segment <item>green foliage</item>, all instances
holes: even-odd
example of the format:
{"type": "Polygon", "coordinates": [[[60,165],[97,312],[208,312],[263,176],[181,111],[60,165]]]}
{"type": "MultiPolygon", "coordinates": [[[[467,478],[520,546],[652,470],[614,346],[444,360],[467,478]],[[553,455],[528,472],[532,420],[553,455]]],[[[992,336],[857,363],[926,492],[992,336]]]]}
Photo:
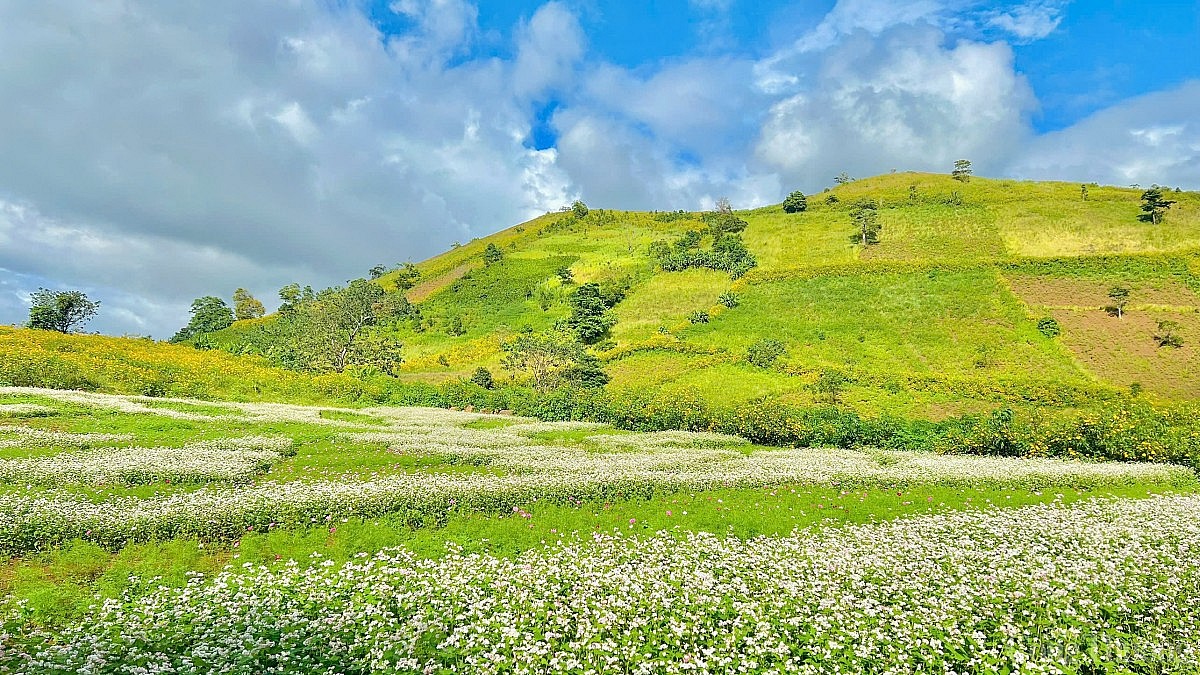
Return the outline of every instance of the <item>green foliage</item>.
{"type": "Polygon", "coordinates": [[[782,206],[785,213],[798,213],[807,210],[807,199],[803,192],[797,190],[790,193],[784,201],[782,206]]]}
{"type": "Polygon", "coordinates": [[[562,266],[557,269],[555,273],[559,278],[562,284],[569,285],[574,283],[574,276],[572,270],[567,266],[562,266]]]}
{"type": "Polygon", "coordinates": [[[841,395],[849,383],[849,378],[843,373],[839,371],[826,369],[820,372],[814,387],[819,394],[825,395],[832,404],[839,404],[841,395]]]}
{"type": "Polygon", "coordinates": [[[486,265],[490,266],[500,262],[504,256],[500,249],[493,243],[489,243],[485,249],[483,256],[484,261],[486,265]]]}
{"type": "Polygon", "coordinates": [[[505,355],[503,360],[505,368],[528,375],[531,379],[535,388],[541,391],[548,391],[558,386],[564,371],[583,362],[586,355],[582,345],[572,336],[556,331],[538,333],[522,333],[502,344],[505,355]]]}
{"type": "Polygon", "coordinates": [[[492,390],[495,386],[493,376],[490,370],[484,367],[478,367],[472,374],[470,381],[475,384],[485,389],[492,390]]]}
{"type": "Polygon", "coordinates": [[[965,183],[970,181],[972,172],[971,162],[965,159],[955,160],[953,172],[951,174],[952,178],[965,183]]]}
{"type": "Polygon", "coordinates": [[[590,354],[582,353],[574,364],[569,365],[561,372],[561,381],[570,386],[578,386],[587,389],[594,389],[605,386],[609,382],[610,378],[604,371],[599,359],[590,354]]]}
{"type": "Polygon", "coordinates": [[[757,261],[745,245],[740,235],[733,233],[720,234],[716,236],[710,249],[697,248],[702,238],[702,234],[694,230],[690,230],[678,239],[672,247],[657,246],[652,248],[652,252],[657,254],[660,267],[665,271],[678,271],[694,268],[705,268],[728,272],[733,279],[739,278],[757,265],[757,261]]]}
{"type": "Polygon", "coordinates": [[[729,309],[736,308],[739,304],[739,296],[735,293],[731,291],[725,291],[718,298],[718,302],[729,309]]]}
{"type": "Polygon", "coordinates": [[[467,332],[463,322],[461,316],[457,315],[453,315],[446,321],[445,330],[446,335],[453,337],[458,337],[463,335],[467,332]]]}
{"type": "Polygon", "coordinates": [[[571,206],[571,211],[574,216],[579,219],[585,218],[589,213],[589,209],[583,201],[579,200],[575,200],[571,206]]]}
{"type": "Polygon", "coordinates": [[[690,313],[687,318],[690,323],[695,324],[707,324],[710,320],[710,314],[705,310],[697,310],[690,313]]]}
{"type": "Polygon", "coordinates": [[[760,368],[769,368],[786,350],[784,344],[777,340],[769,338],[764,338],[755,342],[748,347],[746,357],[746,361],[751,364],[760,368]]]}
{"type": "Polygon", "coordinates": [[[28,324],[30,328],[68,333],[79,329],[96,315],[101,302],[89,300],[86,294],[78,290],[54,291],[44,288],[40,288],[31,295],[31,304],[28,324]]]}
{"type": "Polygon", "coordinates": [[[834,182],[838,185],[845,185],[850,183],[854,181],[855,179],[851,177],[847,173],[843,171],[834,177],[834,182]]]}
{"type": "Polygon", "coordinates": [[[1144,191],[1141,197],[1141,213],[1138,218],[1144,222],[1149,222],[1156,225],[1160,223],[1164,220],[1166,212],[1176,201],[1164,199],[1162,189],[1158,186],[1153,186],[1152,188],[1144,191]]]}
{"type": "Polygon", "coordinates": [[[237,288],[233,295],[234,305],[234,315],[237,320],[241,320],[252,319],[262,317],[265,313],[265,309],[262,303],[251,295],[245,288],[237,288]]]}
{"type": "Polygon", "coordinates": [[[578,286],[570,297],[572,312],[567,321],[568,326],[574,331],[579,340],[585,344],[594,344],[607,335],[609,330],[616,322],[616,318],[609,310],[624,298],[623,291],[614,289],[604,292],[598,283],[590,282],[578,286]]]}
{"type": "Polygon", "coordinates": [[[386,294],[379,285],[363,279],[356,279],[343,288],[329,288],[317,294],[313,300],[304,303],[283,322],[283,329],[290,335],[295,354],[289,360],[305,369],[320,372],[343,372],[350,365],[374,367],[391,374],[400,363],[399,343],[384,336],[370,333],[370,327],[386,317],[380,310],[386,306],[386,294]]]}
{"type": "Polygon", "coordinates": [[[1037,328],[1046,338],[1057,338],[1061,333],[1061,327],[1058,321],[1052,317],[1043,317],[1037,321],[1037,328]]]}
{"type": "Polygon", "coordinates": [[[1183,346],[1183,342],[1179,334],[1181,326],[1179,322],[1171,320],[1159,320],[1157,323],[1157,330],[1153,336],[1155,341],[1159,347],[1166,347],[1179,348],[1183,346]]]}
{"type": "Polygon", "coordinates": [[[204,296],[193,301],[190,312],[192,316],[187,326],[182,327],[169,341],[175,343],[186,341],[203,334],[222,330],[230,326],[234,320],[234,313],[222,299],[214,296],[204,296]]]}
{"type": "Polygon", "coordinates": [[[1105,309],[1110,313],[1114,314],[1120,319],[1123,315],[1124,309],[1127,305],[1130,297],[1131,291],[1129,287],[1125,286],[1112,286],[1109,290],[1107,295],[1113,303],[1105,309]]]}
{"type": "Polygon", "coordinates": [[[850,212],[850,218],[855,228],[856,234],[851,238],[860,241],[864,247],[869,245],[878,243],[881,229],[878,216],[878,203],[872,199],[863,199],[856,202],[850,212]]]}

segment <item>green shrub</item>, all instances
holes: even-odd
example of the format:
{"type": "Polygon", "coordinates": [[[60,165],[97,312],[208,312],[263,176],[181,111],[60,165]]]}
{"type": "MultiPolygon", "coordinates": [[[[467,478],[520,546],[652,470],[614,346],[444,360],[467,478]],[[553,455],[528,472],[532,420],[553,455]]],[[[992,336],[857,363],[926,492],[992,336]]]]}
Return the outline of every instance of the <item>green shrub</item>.
{"type": "Polygon", "coordinates": [[[780,341],[768,338],[764,338],[757,341],[749,346],[747,350],[746,361],[752,365],[762,368],[768,368],[784,353],[785,347],[780,341]]]}
{"type": "Polygon", "coordinates": [[[1061,333],[1061,328],[1059,322],[1055,319],[1051,317],[1043,317],[1037,321],[1037,328],[1046,338],[1057,338],[1061,333]]]}

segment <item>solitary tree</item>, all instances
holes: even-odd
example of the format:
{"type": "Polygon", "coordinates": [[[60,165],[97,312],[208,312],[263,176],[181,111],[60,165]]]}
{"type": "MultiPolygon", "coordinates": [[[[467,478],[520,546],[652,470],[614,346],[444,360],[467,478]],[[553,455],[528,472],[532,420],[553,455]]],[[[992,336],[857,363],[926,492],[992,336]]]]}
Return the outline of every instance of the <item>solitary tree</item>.
{"type": "Polygon", "coordinates": [[[255,298],[245,288],[239,288],[235,290],[233,297],[234,303],[234,313],[237,320],[251,319],[260,317],[265,314],[265,309],[262,303],[255,298]]]}
{"type": "Polygon", "coordinates": [[[951,175],[954,179],[965,183],[970,181],[972,170],[970,161],[965,159],[955,160],[953,171],[951,175]]]}
{"type": "Polygon", "coordinates": [[[503,252],[493,243],[489,243],[485,249],[483,257],[484,257],[485,265],[489,266],[499,262],[503,259],[503,252]]]}
{"type": "Polygon", "coordinates": [[[863,246],[877,243],[881,227],[878,219],[877,204],[874,200],[859,200],[850,213],[850,217],[856,228],[855,238],[860,240],[863,246]]]}
{"type": "Polygon", "coordinates": [[[83,292],[75,290],[65,291],[54,291],[44,288],[40,288],[32,294],[28,326],[35,329],[50,330],[67,333],[82,327],[96,315],[100,305],[100,301],[91,301],[83,292]]]}
{"type": "Polygon", "coordinates": [[[726,197],[722,197],[717,200],[714,211],[720,214],[733,214],[733,209],[730,200],[726,197]]]}
{"type": "Polygon", "coordinates": [[[827,395],[830,402],[835,405],[839,404],[841,395],[845,389],[849,382],[845,374],[834,370],[822,370],[818,376],[815,386],[816,392],[827,395]]]}
{"type": "Polygon", "coordinates": [[[802,212],[807,209],[807,199],[803,192],[796,190],[789,194],[783,203],[783,210],[787,213],[793,213],[802,212]]]}
{"type": "Polygon", "coordinates": [[[312,300],[301,305],[296,316],[298,346],[310,368],[320,371],[325,370],[343,372],[349,364],[363,364],[377,360],[393,360],[390,355],[382,359],[374,358],[380,353],[399,349],[399,345],[388,340],[364,340],[368,328],[377,322],[377,305],[384,299],[385,293],[379,285],[357,278],[344,288],[332,288],[321,292],[312,300]]]}
{"type": "Polygon", "coordinates": [[[1154,224],[1160,224],[1165,216],[1166,211],[1176,202],[1172,200],[1164,200],[1161,188],[1154,186],[1142,193],[1141,201],[1142,199],[1140,220],[1154,224]]]}
{"type": "Polygon", "coordinates": [[[204,296],[193,301],[190,311],[191,318],[188,324],[177,332],[169,341],[176,343],[184,341],[201,334],[219,331],[231,325],[234,320],[234,314],[224,300],[215,296],[204,296]]]}
{"type": "Polygon", "coordinates": [[[534,386],[543,391],[551,389],[558,383],[561,372],[571,366],[580,363],[586,353],[582,345],[571,336],[561,332],[547,332],[543,333],[523,333],[502,345],[505,355],[503,359],[504,366],[509,369],[526,373],[531,376],[534,386]]]}
{"type": "Polygon", "coordinates": [[[1107,308],[1112,314],[1114,311],[1119,319],[1123,316],[1123,311],[1128,303],[1130,295],[1130,288],[1123,286],[1115,286],[1109,289],[1108,296],[1112,300],[1112,304],[1107,308]]]}
{"type": "Polygon", "coordinates": [[[1182,327],[1178,322],[1170,320],[1161,320],[1157,322],[1157,330],[1153,337],[1160,347],[1170,347],[1177,348],[1182,347],[1183,343],[1177,332],[1182,327]]]}
{"type": "Polygon", "coordinates": [[[581,219],[587,216],[589,212],[588,206],[581,200],[575,200],[571,206],[571,210],[574,216],[581,219]]]}
{"type": "Polygon", "coordinates": [[[854,179],[845,172],[844,171],[834,177],[834,181],[839,185],[843,185],[853,181],[854,179]]]}

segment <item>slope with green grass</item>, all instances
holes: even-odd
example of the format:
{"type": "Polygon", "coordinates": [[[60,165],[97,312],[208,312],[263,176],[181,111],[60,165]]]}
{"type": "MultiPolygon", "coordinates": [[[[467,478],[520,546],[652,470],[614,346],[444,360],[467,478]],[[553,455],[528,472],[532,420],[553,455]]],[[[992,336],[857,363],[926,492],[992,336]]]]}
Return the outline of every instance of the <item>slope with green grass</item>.
{"type": "Polygon", "coordinates": [[[849,377],[843,403],[865,414],[891,413],[933,418],[1009,405],[1118,395],[1132,384],[1165,401],[1200,398],[1200,382],[1192,376],[1200,325],[1200,193],[1180,192],[1164,223],[1155,226],[1138,220],[1140,189],[1090,186],[1085,201],[1079,184],[982,179],[960,182],[943,175],[899,173],[851,182],[809,197],[807,212],[787,214],[777,205],[737,213],[749,223],[742,237],[759,264],[740,280],[714,270],[661,271],[648,247],[704,227],[699,214],[592,211],[585,219],[556,213],[467,244],[419,265],[423,280],[407,294],[427,315],[420,332],[407,325],[393,331],[407,351],[401,379],[434,383],[464,377],[481,365],[502,379],[515,375],[501,369],[501,343],[518,330],[547,330],[568,315],[571,286],[554,273],[565,265],[576,281],[628,286],[626,298],[613,309],[617,323],[596,350],[612,377],[611,387],[691,390],[725,405],[768,398],[808,404],[821,402],[813,384],[822,372],[835,371],[849,377]],[[849,210],[858,199],[876,199],[883,228],[880,243],[865,248],[854,240],[849,210]],[[763,338],[780,341],[786,350],[773,366],[763,369],[746,363],[746,348],[763,338]],[[1184,348],[1158,348],[1152,338],[1158,320],[1166,318],[1181,324],[1184,348]],[[1133,291],[1127,314],[1120,320],[1103,312],[1108,287],[1126,285],[1133,291]],[[1059,337],[1043,336],[1036,324],[1050,316],[1064,329],[1059,337]],[[481,256],[490,243],[505,254],[501,261],[488,267],[481,256]],[[464,335],[447,334],[453,316],[463,321],[464,335]],[[733,309],[719,302],[727,292],[737,297],[733,309]],[[708,314],[708,323],[688,321],[698,310],[708,314]]]}

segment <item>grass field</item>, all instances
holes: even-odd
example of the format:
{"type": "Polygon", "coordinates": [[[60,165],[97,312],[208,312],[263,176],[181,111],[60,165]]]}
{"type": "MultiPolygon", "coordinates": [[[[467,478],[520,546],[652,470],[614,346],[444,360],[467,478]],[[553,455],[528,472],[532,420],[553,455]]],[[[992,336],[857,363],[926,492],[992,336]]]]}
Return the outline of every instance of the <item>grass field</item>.
{"type": "Polygon", "coordinates": [[[673,432],[640,435],[590,423],[546,423],[522,418],[418,408],[338,408],[116,396],[10,387],[0,393],[0,672],[126,672],[134,663],[163,672],[405,672],[432,669],[519,672],[574,672],[581,669],[673,671],[698,658],[723,673],[771,641],[750,670],[865,668],[887,662],[911,672],[1013,667],[1024,658],[1041,665],[1079,666],[1097,649],[1108,658],[1135,653],[1162,668],[1189,654],[1200,631],[1179,600],[1200,599],[1200,569],[1186,551],[1200,542],[1200,495],[1192,470],[1161,464],[1088,463],[884,451],[762,448],[721,434],[673,432]],[[917,645],[935,637],[947,646],[931,661],[912,661],[917,645]],[[856,597],[832,614],[819,608],[831,597],[856,597]],[[1175,602],[1165,606],[1147,602],[1169,585],[1175,602]],[[935,605],[953,619],[956,629],[928,618],[935,605]],[[1025,609],[1015,599],[1031,592],[1043,599],[1025,609]],[[1071,636],[1052,652],[1048,636],[1071,636]],[[671,648],[642,650],[647,641],[671,648]],[[1153,570],[1136,564],[1153,556],[1153,570]]]}

